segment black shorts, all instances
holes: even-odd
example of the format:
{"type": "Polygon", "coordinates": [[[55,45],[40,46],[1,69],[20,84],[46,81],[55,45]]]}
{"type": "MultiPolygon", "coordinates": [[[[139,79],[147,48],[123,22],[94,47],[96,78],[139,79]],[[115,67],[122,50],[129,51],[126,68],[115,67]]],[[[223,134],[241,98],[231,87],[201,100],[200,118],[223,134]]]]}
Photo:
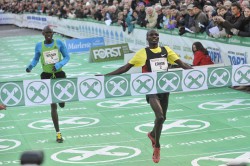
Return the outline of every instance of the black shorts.
{"type": "MultiPolygon", "coordinates": [[[[41,79],[51,79],[53,75],[52,73],[48,73],[42,72],[40,76],[41,76],[41,79]]],[[[60,72],[55,73],[55,77],[58,78],[66,78],[66,75],[64,71],[60,71],[60,72]]]]}
{"type": "Polygon", "coordinates": [[[168,101],[169,95],[169,93],[162,93],[158,94],[150,94],[146,95],[147,104],[148,102],[149,104],[149,98],[156,98],[161,101],[168,101]]]}

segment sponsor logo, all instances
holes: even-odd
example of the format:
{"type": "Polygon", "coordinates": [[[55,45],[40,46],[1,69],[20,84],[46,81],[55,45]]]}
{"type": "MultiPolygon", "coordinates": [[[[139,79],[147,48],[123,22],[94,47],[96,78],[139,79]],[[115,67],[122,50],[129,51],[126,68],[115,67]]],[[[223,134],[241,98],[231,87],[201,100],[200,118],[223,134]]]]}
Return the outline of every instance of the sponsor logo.
{"type": "MultiPolygon", "coordinates": [[[[178,120],[166,120],[162,127],[162,134],[169,134],[167,135],[174,134],[179,134],[191,132],[202,130],[209,127],[210,125],[210,123],[209,122],[193,119],[180,119],[178,120]]],[[[150,122],[150,123],[143,124],[135,127],[135,130],[142,133],[146,133],[154,127],[154,122],[150,122]]]]}
{"type": "Polygon", "coordinates": [[[118,146],[112,145],[114,146],[98,146],[80,147],[63,150],[56,153],[51,156],[51,159],[62,163],[81,164],[92,164],[105,163],[117,161],[121,160],[125,160],[138,156],[141,152],[142,151],[138,149],[133,147],[122,146],[118,146]]]}
{"type": "Polygon", "coordinates": [[[217,64],[222,63],[222,57],[219,49],[209,47],[208,49],[208,53],[212,61],[217,64]]]}
{"type": "Polygon", "coordinates": [[[130,99],[132,98],[128,99],[125,98],[121,99],[109,100],[97,103],[97,106],[107,108],[133,108],[142,107],[149,106],[146,103],[145,98],[136,98],[130,99]]]}
{"type": "Polygon", "coordinates": [[[180,78],[178,74],[172,72],[168,72],[170,73],[167,73],[160,77],[160,79],[158,81],[158,86],[159,86],[161,90],[169,92],[169,91],[173,91],[177,90],[178,86],[179,88],[180,82],[180,78]]]}
{"type": "Polygon", "coordinates": [[[8,139],[0,139],[0,153],[2,151],[6,151],[12,149],[13,149],[21,145],[21,142],[16,140],[8,139]]]}
{"type": "Polygon", "coordinates": [[[249,164],[250,162],[250,152],[229,152],[227,153],[223,153],[209,156],[203,157],[202,157],[195,159],[191,162],[192,166],[196,166],[211,165],[218,165],[222,166],[231,165],[235,165],[249,164]]]}
{"type": "Polygon", "coordinates": [[[203,103],[198,106],[199,108],[209,110],[219,110],[217,111],[224,110],[238,110],[249,109],[250,107],[250,99],[229,99],[225,100],[220,100],[214,101],[203,103]]]}
{"type": "Polygon", "coordinates": [[[234,52],[232,51],[228,51],[228,58],[230,59],[231,65],[248,64],[247,63],[247,55],[246,51],[245,53],[234,52]]]}
{"type": "Polygon", "coordinates": [[[93,54],[95,59],[100,59],[98,58],[103,59],[113,57],[119,57],[120,55],[120,58],[122,54],[121,53],[121,47],[114,47],[110,48],[104,48],[96,50],[93,50],[93,54]]]}
{"type": "Polygon", "coordinates": [[[238,83],[239,84],[246,84],[248,83],[249,85],[250,81],[250,66],[241,66],[243,67],[239,67],[238,70],[237,68],[234,74],[234,81],[238,83]]]}
{"type": "Polygon", "coordinates": [[[198,89],[202,87],[203,85],[204,87],[204,83],[206,79],[204,78],[206,78],[203,72],[198,70],[194,70],[186,74],[186,77],[184,79],[184,83],[185,87],[186,87],[190,89],[198,89]]]}
{"type": "Polygon", "coordinates": [[[23,95],[21,87],[18,84],[14,83],[7,83],[3,85],[0,89],[0,99],[2,103],[8,106],[13,106],[19,104],[22,99],[23,95]]]}
{"type": "Polygon", "coordinates": [[[146,94],[148,93],[153,89],[154,85],[154,81],[153,77],[152,77],[149,75],[141,75],[139,76],[132,81],[132,87],[135,92],[141,94],[146,94]]]}
{"type": "MultiPolygon", "coordinates": [[[[59,120],[60,127],[61,129],[65,129],[74,128],[84,127],[96,124],[99,122],[99,119],[86,117],[60,117],[60,122],[59,120]]],[[[51,119],[44,119],[42,120],[36,121],[29,124],[28,127],[41,130],[54,130],[54,126],[53,123],[51,119]]]]}
{"type": "Polygon", "coordinates": [[[102,84],[98,79],[90,78],[89,79],[83,80],[80,84],[80,92],[82,95],[83,96],[87,98],[95,98],[99,96],[101,94],[102,90],[102,84]]]}
{"type": "Polygon", "coordinates": [[[218,68],[218,69],[213,70],[210,75],[209,78],[209,83],[214,86],[218,87],[222,87],[228,84],[230,80],[231,76],[230,72],[226,69],[222,68],[218,68]]]}
{"type": "Polygon", "coordinates": [[[55,82],[55,84],[53,86],[53,93],[57,99],[63,101],[67,101],[71,100],[74,96],[76,92],[76,88],[74,83],[72,81],[68,80],[62,80],[55,82]]]}
{"type": "Polygon", "coordinates": [[[27,97],[29,100],[30,101],[34,103],[42,103],[46,101],[49,95],[49,89],[48,85],[44,82],[40,81],[34,81],[29,83],[26,89],[26,93],[27,97]]]}
{"type": "Polygon", "coordinates": [[[106,87],[107,92],[112,96],[121,96],[125,95],[125,94],[127,91],[129,86],[129,82],[123,77],[117,76],[118,77],[114,77],[107,81],[105,85],[106,87]]]}

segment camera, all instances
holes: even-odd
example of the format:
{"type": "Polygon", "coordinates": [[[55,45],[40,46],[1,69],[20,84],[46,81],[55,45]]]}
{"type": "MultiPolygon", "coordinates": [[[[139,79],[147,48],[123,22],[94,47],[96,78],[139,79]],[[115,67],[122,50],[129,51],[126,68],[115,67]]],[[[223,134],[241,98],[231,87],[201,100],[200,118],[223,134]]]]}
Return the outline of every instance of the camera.
{"type": "Polygon", "coordinates": [[[23,152],[21,155],[20,160],[21,163],[19,164],[24,165],[41,165],[43,163],[44,157],[44,152],[42,151],[25,151],[27,152],[23,152]]]}

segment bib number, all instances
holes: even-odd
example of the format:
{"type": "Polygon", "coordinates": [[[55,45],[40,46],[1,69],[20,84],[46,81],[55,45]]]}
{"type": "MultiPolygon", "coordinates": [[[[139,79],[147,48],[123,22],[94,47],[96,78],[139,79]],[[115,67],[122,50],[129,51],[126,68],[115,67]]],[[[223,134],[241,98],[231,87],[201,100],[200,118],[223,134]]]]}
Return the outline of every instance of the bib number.
{"type": "Polygon", "coordinates": [[[44,58],[45,62],[45,65],[52,64],[54,64],[60,61],[59,60],[58,50],[50,50],[52,51],[47,51],[43,53],[44,58]]]}
{"type": "Polygon", "coordinates": [[[156,72],[167,71],[168,67],[167,59],[165,58],[156,58],[154,59],[150,59],[150,64],[152,72],[156,72]]]}

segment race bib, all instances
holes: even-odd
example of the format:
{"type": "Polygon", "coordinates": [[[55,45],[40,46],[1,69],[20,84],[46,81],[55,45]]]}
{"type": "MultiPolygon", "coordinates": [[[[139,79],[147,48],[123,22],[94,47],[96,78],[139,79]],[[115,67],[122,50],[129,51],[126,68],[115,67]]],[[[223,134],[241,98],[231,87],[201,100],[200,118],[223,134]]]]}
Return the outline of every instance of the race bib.
{"type": "Polygon", "coordinates": [[[150,63],[152,72],[154,72],[167,71],[168,67],[167,59],[165,58],[156,58],[154,59],[150,59],[150,63]]]}
{"type": "Polygon", "coordinates": [[[52,51],[47,51],[43,52],[43,55],[45,62],[46,65],[50,64],[54,64],[60,61],[59,60],[58,50],[50,50],[52,51]]]}

